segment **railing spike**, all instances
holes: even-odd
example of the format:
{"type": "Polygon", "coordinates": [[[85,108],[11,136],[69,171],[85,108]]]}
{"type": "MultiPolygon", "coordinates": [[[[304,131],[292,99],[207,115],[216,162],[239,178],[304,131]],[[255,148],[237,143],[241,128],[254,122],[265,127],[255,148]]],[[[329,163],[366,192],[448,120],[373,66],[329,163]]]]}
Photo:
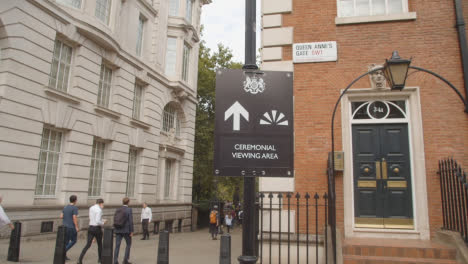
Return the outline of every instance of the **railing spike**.
{"type": "Polygon", "coordinates": [[[272,199],[273,197],[273,195],[271,191],[268,196],[268,198],[272,199]]]}
{"type": "Polygon", "coordinates": [[[316,200],[320,198],[320,197],[317,192],[316,194],[315,192],[314,199],[316,199],[316,200]]]}
{"type": "Polygon", "coordinates": [[[298,191],[297,194],[296,193],[295,198],[299,199],[301,197],[298,191]]]}
{"type": "Polygon", "coordinates": [[[309,199],[311,197],[307,191],[305,197],[307,199],[309,199]]]}
{"type": "Polygon", "coordinates": [[[282,193],[279,193],[277,197],[281,199],[282,197],[283,199],[283,197],[282,193]]]}

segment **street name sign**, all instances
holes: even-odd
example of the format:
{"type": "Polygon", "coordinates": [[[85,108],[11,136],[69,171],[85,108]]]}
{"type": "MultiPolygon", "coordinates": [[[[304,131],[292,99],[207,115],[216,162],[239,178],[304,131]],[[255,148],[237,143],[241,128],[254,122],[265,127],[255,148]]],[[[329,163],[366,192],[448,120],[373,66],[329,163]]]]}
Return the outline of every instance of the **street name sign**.
{"type": "Polygon", "coordinates": [[[337,45],[336,41],[328,41],[324,42],[300,43],[293,44],[293,62],[296,63],[321,62],[333,61],[337,61],[337,45]]]}
{"type": "Polygon", "coordinates": [[[293,165],[294,161],[293,116],[293,73],[269,71],[261,72],[245,72],[241,70],[218,70],[216,78],[215,146],[214,153],[214,172],[216,176],[253,176],[276,177],[294,177],[293,165]]]}

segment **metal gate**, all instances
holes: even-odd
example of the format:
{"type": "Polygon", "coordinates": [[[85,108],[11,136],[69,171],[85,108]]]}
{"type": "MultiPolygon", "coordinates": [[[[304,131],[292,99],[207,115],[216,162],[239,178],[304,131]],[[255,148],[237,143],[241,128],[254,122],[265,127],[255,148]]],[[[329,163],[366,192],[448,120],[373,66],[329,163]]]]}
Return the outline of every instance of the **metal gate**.
{"type": "Polygon", "coordinates": [[[259,227],[258,232],[258,242],[257,255],[259,259],[258,263],[278,264],[283,263],[306,263],[326,264],[334,262],[328,259],[328,236],[327,232],[328,212],[328,197],[327,192],[320,196],[317,192],[312,196],[308,193],[302,195],[299,193],[259,193],[258,196],[259,227]]]}

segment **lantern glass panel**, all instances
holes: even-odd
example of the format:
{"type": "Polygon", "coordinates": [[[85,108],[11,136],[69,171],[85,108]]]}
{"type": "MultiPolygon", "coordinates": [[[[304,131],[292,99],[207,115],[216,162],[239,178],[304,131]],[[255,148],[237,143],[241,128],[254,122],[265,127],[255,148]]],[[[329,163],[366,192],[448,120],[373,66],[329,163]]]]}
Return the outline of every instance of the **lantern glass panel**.
{"type": "Polygon", "coordinates": [[[390,72],[391,70],[393,81],[391,82],[395,85],[399,86],[403,86],[405,83],[406,76],[408,67],[408,65],[404,63],[399,63],[397,64],[390,64],[389,67],[390,72]]]}

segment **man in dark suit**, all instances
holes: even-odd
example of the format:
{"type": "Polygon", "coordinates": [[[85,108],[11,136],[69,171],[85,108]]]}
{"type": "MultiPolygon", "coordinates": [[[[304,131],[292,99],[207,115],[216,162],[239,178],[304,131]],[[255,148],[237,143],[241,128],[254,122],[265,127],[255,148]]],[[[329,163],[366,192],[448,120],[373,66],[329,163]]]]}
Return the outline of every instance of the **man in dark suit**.
{"type": "Polygon", "coordinates": [[[128,207],[130,200],[128,197],[124,197],[122,203],[123,201],[123,208],[125,211],[127,219],[126,218],[125,224],[121,227],[115,227],[116,242],[115,246],[114,259],[114,264],[118,264],[118,259],[120,246],[122,239],[125,239],[126,245],[125,254],[123,264],[131,264],[129,261],[130,251],[134,229],[133,224],[133,216],[132,209],[128,207]]]}

